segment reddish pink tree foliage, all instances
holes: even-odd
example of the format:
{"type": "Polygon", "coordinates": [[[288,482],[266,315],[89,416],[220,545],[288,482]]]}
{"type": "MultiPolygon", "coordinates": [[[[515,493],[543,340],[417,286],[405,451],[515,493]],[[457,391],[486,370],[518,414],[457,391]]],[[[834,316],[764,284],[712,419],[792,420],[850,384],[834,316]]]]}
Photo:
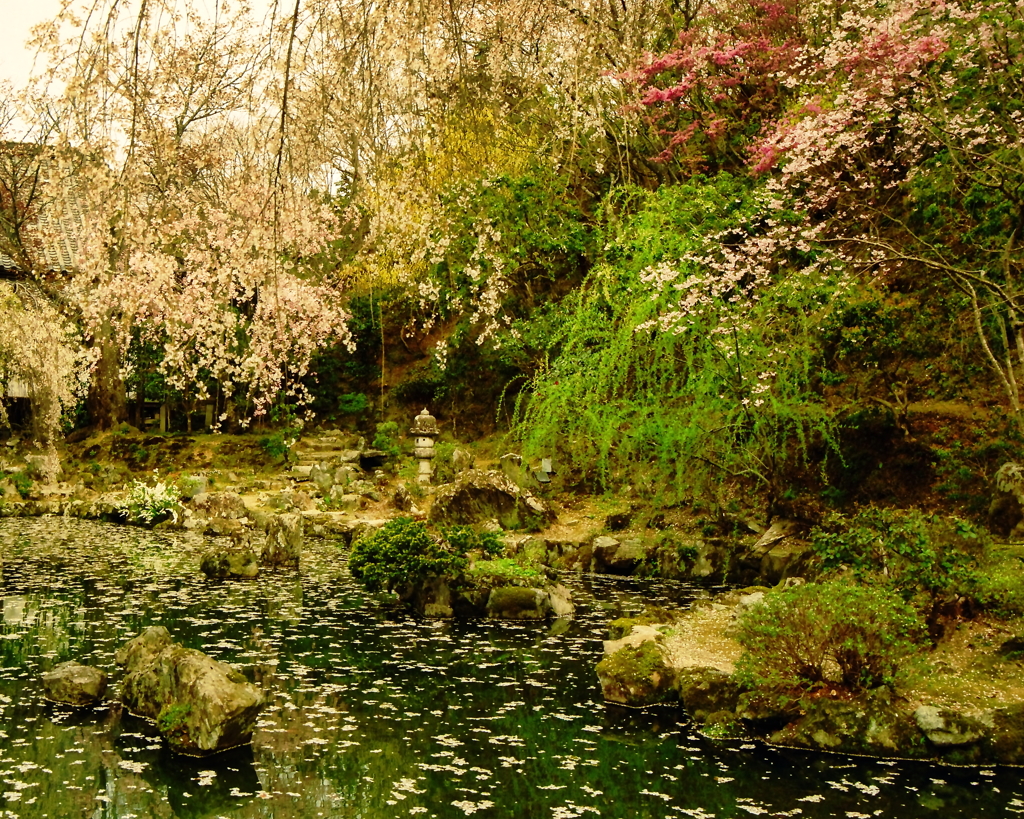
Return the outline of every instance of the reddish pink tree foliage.
{"type": "Polygon", "coordinates": [[[799,0],[747,0],[709,13],[696,27],[680,32],[677,49],[659,56],[650,55],[624,78],[636,84],[644,117],[666,143],[656,160],[662,162],[677,161],[690,171],[712,171],[740,167],[746,160],[745,146],[761,129],[765,122],[780,114],[786,97],[786,80],[793,75],[805,38],[800,25],[799,0]]]}

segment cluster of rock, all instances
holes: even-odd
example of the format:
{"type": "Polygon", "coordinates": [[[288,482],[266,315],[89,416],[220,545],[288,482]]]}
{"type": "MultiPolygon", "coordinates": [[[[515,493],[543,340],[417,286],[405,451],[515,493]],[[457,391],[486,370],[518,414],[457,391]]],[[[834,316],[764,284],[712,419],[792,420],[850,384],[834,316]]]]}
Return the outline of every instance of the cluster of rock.
{"type": "Polygon", "coordinates": [[[231,492],[206,493],[202,492],[186,500],[185,526],[191,524],[212,536],[220,536],[224,538],[202,557],[201,570],[210,578],[249,578],[257,576],[261,567],[297,566],[300,560],[303,541],[303,518],[300,514],[255,515],[249,511],[242,496],[231,492]]]}
{"type": "Polygon", "coordinates": [[[521,537],[512,541],[513,551],[526,553],[539,562],[559,570],[620,575],[646,574],[669,578],[699,578],[716,577],[734,583],[762,582],[772,585],[802,573],[811,554],[809,544],[799,537],[796,524],[780,519],[765,531],[741,539],[707,538],[675,532],[673,537],[656,539],[628,533],[620,535],[599,534],[580,539],[551,538],[537,535],[521,537]]]}
{"type": "MultiPolygon", "coordinates": [[[[152,720],[171,748],[182,754],[204,756],[250,743],[257,718],[264,703],[264,694],[229,665],[218,661],[201,652],[175,643],[165,628],[154,625],[127,643],[115,655],[116,662],[125,669],[119,699],[131,713],[152,720]]],[[[44,694],[50,700],[75,706],[92,706],[102,702],[107,689],[108,676],[104,670],[67,661],[43,675],[44,694]]]]}
{"type": "Polygon", "coordinates": [[[564,586],[547,578],[525,579],[514,582],[507,577],[495,576],[464,576],[456,578],[431,577],[398,590],[400,599],[421,616],[442,618],[461,617],[481,617],[489,619],[528,620],[572,617],[575,610],[570,591],[564,586]]]}
{"type": "MultiPolygon", "coordinates": [[[[372,478],[386,460],[386,453],[380,450],[366,448],[361,438],[352,449],[350,442],[339,430],[329,430],[317,436],[303,438],[292,452],[297,461],[288,474],[294,482],[307,488],[294,493],[294,504],[301,510],[308,510],[312,507],[298,493],[305,491],[310,499],[321,498],[332,510],[351,513],[362,510],[370,503],[379,503],[383,498],[372,478]]],[[[283,496],[270,501],[275,505],[288,498],[283,496]]]]}
{"type": "MultiPolygon", "coordinates": [[[[1012,704],[972,713],[926,703],[911,703],[884,687],[855,698],[835,696],[833,691],[787,703],[738,683],[730,660],[686,651],[682,656],[667,635],[680,627],[680,622],[647,623],[625,621],[605,644],[605,656],[596,669],[605,702],[632,707],[663,706],[679,707],[708,736],[758,738],[771,744],[812,750],[885,757],[932,759],[959,764],[1024,764],[1024,704],[1012,704]]],[[[753,605],[748,594],[737,602],[738,606],[753,605]]],[[[693,616],[711,615],[702,611],[693,616]]]]}

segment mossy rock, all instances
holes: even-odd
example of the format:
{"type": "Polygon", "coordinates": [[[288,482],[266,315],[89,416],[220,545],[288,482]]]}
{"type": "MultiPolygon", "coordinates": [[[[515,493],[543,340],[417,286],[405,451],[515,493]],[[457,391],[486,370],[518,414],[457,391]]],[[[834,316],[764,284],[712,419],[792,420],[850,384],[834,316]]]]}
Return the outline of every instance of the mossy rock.
{"type": "Polygon", "coordinates": [[[635,625],[671,624],[679,618],[677,613],[658,606],[645,607],[643,612],[637,616],[620,618],[610,622],[608,626],[610,640],[617,640],[629,635],[635,625]]]}
{"type": "Polygon", "coordinates": [[[728,673],[715,668],[696,667],[683,669],[678,673],[677,684],[680,702],[690,717],[702,723],[709,714],[726,711],[734,714],[743,687],[728,673]]]}
{"type": "Polygon", "coordinates": [[[694,719],[701,734],[712,739],[730,739],[749,738],[749,733],[743,724],[737,718],[735,712],[728,710],[723,710],[710,713],[700,720],[694,719]]]}
{"type": "Polygon", "coordinates": [[[1017,704],[995,709],[992,715],[992,732],[987,742],[989,757],[1000,763],[1017,765],[1024,764],[1024,705],[1017,704]]]}
{"type": "Polygon", "coordinates": [[[550,603],[547,594],[540,589],[518,586],[501,586],[491,590],[487,603],[487,617],[498,619],[544,619],[550,612],[550,603]]]}
{"type": "Polygon", "coordinates": [[[679,698],[675,686],[676,679],[675,672],[666,664],[659,644],[654,641],[647,641],[637,645],[624,647],[602,660],[598,665],[596,671],[602,687],[603,696],[606,701],[636,707],[675,702],[679,698]]]}
{"type": "Polygon", "coordinates": [[[825,697],[804,700],[801,716],[771,736],[770,741],[774,744],[833,752],[886,757],[919,758],[933,756],[910,714],[902,704],[891,697],[877,696],[872,692],[868,697],[850,701],[825,697]]]}

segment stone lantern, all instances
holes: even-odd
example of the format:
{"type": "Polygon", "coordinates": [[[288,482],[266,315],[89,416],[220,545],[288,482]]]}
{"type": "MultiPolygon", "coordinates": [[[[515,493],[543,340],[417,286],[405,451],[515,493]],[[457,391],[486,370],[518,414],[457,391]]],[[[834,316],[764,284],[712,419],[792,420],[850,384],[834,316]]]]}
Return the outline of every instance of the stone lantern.
{"type": "Polygon", "coordinates": [[[416,418],[410,432],[414,437],[414,455],[419,461],[419,465],[417,479],[419,483],[429,483],[432,471],[431,460],[435,457],[434,440],[439,434],[436,419],[424,408],[416,418]]]}

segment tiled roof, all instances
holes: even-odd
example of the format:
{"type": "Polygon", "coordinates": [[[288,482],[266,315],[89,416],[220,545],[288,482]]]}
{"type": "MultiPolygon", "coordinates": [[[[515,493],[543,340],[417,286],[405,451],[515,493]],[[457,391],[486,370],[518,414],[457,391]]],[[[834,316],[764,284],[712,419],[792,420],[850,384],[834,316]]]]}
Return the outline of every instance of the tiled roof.
{"type": "MultiPolygon", "coordinates": [[[[9,142],[0,144],[0,165],[6,165],[1,171],[13,176],[34,169],[34,163],[38,163],[40,184],[36,197],[38,204],[36,222],[26,231],[33,246],[31,254],[37,257],[40,265],[50,272],[71,271],[78,263],[78,240],[83,224],[82,198],[74,181],[55,159],[53,151],[46,146],[9,142]]],[[[24,272],[14,259],[0,251],[0,270],[24,272]]]]}

